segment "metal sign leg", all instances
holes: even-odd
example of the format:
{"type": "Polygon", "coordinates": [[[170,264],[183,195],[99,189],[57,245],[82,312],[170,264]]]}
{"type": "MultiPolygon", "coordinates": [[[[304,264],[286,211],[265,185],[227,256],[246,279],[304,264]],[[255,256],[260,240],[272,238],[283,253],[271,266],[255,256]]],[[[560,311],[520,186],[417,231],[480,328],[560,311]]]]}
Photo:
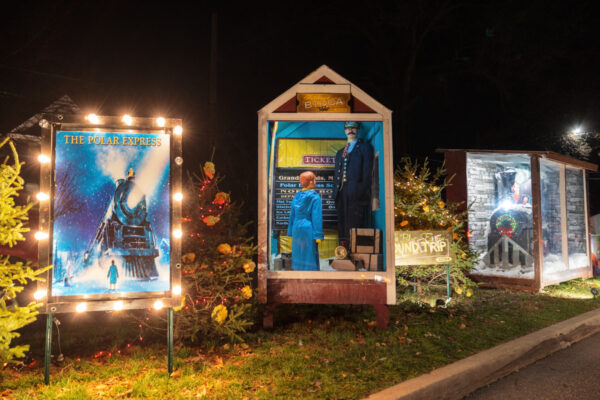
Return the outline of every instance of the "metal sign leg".
{"type": "Polygon", "coordinates": [[[170,376],[173,371],[173,314],[173,308],[169,306],[168,311],[168,329],[167,333],[168,347],[168,372],[170,376]]]}
{"type": "Polygon", "coordinates": [[[450,277],[449,268],[449,264],[446,264],[447,285],[447,303],[449,302],[451,298],[450,285],[450,277]]]}
{"type": "Polygon", "coordinates": [[[44,383],[49,386],[50,380],[50,364],[51,354],[52,332],[52,328],[53,314],[47,314],[46,328],[45,343],[44,370],[44,383]]]}

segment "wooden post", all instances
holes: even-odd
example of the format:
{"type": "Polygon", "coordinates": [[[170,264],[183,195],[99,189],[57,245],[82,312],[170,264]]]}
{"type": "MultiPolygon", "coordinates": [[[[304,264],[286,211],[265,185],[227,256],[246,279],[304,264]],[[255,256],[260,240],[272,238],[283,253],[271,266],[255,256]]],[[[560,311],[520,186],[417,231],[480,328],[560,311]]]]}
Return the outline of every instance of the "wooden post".
{"type": "Polygon", "coordinates": [[[532,218],[533,240],[534,281],[534,289],[538,292],[542,286],[543,260],[543,248],[542,243],[543,239],[542,235],[541,196],[540,169],[540,157],[537,155],[531,155],[531,171],[532,193],[532,218]]]}

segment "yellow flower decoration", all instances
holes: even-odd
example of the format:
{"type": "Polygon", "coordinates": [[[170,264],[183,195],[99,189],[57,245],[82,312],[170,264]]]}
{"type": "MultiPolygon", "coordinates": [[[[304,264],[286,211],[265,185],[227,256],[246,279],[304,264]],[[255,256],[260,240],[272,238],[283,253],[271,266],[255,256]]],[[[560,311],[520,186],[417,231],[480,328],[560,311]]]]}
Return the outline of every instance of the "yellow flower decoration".
{"type": "Polygon", "coordinates": [[[400,226],[404,227],[404,226],[408,225],[409,222],[407,220],[403,220],[400,224],[400,226]]]}
{"type": "Polygon", "coordinates": [[[220,205],[224,204],[228,202],[229,202],[229,196],[227,193],[223,192],[218,192],[215,196],[213,203],[220,205]]]}
{"type": "Polygon", "coordinates": [[[466,293],[466,297],[471,297],[473,293],[471,289],[468,289],[466,293]]]}
{"type": "Polygon", "coordinates": [[[184,264],[190,264],[194,262],[196,257],[195,253],[187,253],[183,255],[181,259],[184,264]]]}
{"type": "Polygon", "coordinates": [[[253,272],[256,266],[256,265],[252,260],[248,260],[243,264],[243,268],[246,273],[249,273],[253,272]]]}
{"type": "Polygon", "coordinates": [[[204,164],[203,168],[205,175],[210,179],[212,179],[214,177],[215,173],[215,166],[213,162],[208,161],[204,164]]]}
{"type": "Polygon", "coordinates": [[[245,299],[250,299],[252,296],[252,288],[249,286],[247,285],[243,287],[241,291],[242,293],[242,297],[245,299]]]}
{"type": "Polygon", "coordinates": [[[181,302],[179,306],[173,308],[174,311],[180,311],[185,306],[186,302],[186,297],[184,296],[181,297],[181,302]]]}
{"type": "Polygon", "coordinates": [[[443,208],[442,209],[445,207],[445,203],[443,201],[439,201],[438,204],[439,208],[443,208]]]}
{"type": "Polygon", "coordinates": [[[453,233],[453,236],[454,240],[459,240],[460,238],[458,234],[457,233],[453,233]]]}
{"type": "Polygon", "coordinates": [[[456,293],[460,295],[460,293],[461,295],[463,291],[461,287],[457,287],[454,289],[456,293]]]}
{"type": "Polygon", "coordinates": [[[226,319],[228,315],[228,312],[227,307],[221,304],[222,305],[217,305],[213,310],[211,314],[211,318],[216,322],[221,325],[226,319]]]}
{"type": "Polygon", "coordinates": [[[220,221],[220,217],[216,216],[206,216],[202,221],[208,226],[213,226],[220,221]]]}
{"type": "Polygon", "coordinates": [[[229,254],[230,254],[232,250],[230,245],[226,243],[221,243],[223,244],[219,244],[217,248],[217,251],[224,255],[229,254]]]}
{"type": "Polygon", "coordinates": [[[423,211],[425,212],[429,212],[430,209],[428,205],[424,205],[423,207],[423,211]]]}

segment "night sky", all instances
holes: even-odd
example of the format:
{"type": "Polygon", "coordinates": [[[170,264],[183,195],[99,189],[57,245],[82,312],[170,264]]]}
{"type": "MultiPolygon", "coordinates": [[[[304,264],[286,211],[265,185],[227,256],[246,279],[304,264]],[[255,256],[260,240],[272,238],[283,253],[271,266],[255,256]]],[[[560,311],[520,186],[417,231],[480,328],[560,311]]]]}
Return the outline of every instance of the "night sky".
{"type": "MultiPolygon", "coordinates": [[[[211,2],[152,2],[22,1],[3,7],[0,28],[0,132],[4,134],[66,93],[86,112],[108,115],[164,116],[184,118],[184,156],[186,168],[194,169],[210,157],[214,146],[217,169],[227,177],[222,186],[236,199],[245,201],[247,218],[256,218],[257,110],[324,63],[393,111],[394,151],[396,163],[403,155],[440,160],[435,148],[460,148],[546,150],[575,154],[560,138],[578,124],[588,133],[599,132],[600,88],[600,25],[592,1],[369,1],[352,7],[349,2],[300,2],[275,6],[260,2],[211,2]],[[209,134],[208,113],[211,15],[217,14],[218,26],[217,86],[218,122],[215,134],[209,134]]],[[[598,162],[598,146],[588,160],[598,162]]],[[[592,199],[592,212],[600,211],[592,199]]]]}

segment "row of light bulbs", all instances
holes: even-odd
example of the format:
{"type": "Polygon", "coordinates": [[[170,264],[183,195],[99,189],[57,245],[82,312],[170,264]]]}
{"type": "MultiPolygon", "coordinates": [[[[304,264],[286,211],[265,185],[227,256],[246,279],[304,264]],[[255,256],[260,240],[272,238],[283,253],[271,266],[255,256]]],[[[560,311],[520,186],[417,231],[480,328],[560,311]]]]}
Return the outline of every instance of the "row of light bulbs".
{"type": "MultiPolygon", "coordinates": [[[[99,116],[93,113],[91,113],[85,117],[91,124],[97,125],[101,123],[101,120],[99,116]]],[[[132,125],[134,121],[133,117],[127,114],[125,114],[121,119],[124,124],[128,126],[132,125]]],[[[166,119],[163,117],[157,117],[155,120],[156,125],[159,127],[164,127],[166,123],[166,119]]],[[[173,128],[173,134],[181,135],[183,131],[182,125],[178,125],[173,128]]]]}
{"type": "MultiPolygon", "coordinates": [[[[101,123],[100,117],[92,113],[86,116],[86,119],[91,123],[96,125],[101,123]]],[[[47,296],[47,290],[39,290],[34,293],[34,298],[37,300],[41,300],[47,296]]],[[[41,240],[47,239],[49,236],[47,232],[37,231],[34,236],[38,241],[41,240]]],[[[50,163],[51,158],[43,153],[38,156],[38,161],[42,164],[50,163]]],[[[76,305],[76,312],[81,313],[87,310],[87,302],[81,302],[76,305]]],[[[133,117],[127,114],[122,117],[122,121],[125,125],[130,126],[133,124],[133,117]]],[[[40,201],[45,201],[49,200],[49,194],[40,191],[35,197],[40,201]]],[[[122,310],[124,306],[122,301],[120,300],[113,303],[113,308],[116,312],[122,310]]],[[[156,125],[160,127],[164,127],[166,123],[165,117],[157,117],[155,120],[156,125]]],[[[156,300],[153,306],[157,311],[164,307],[164,303],[160,300],[156,300]]],[[[178,125],[173,128],[173,134],[181,135],[183,131],[182,125],[178,125]]],[[[183,195],[180,191],[173,195],[173,199],[178,202],[183,201],[183,195]]],[[[173,236],[178,239],[182,237],[182,233],[181,229],[175,229],[173,232],[173,236]]],[[[181,286],[177,285],[172,290],[172,294],[177,295],[181,295],[181,286]]]]}
{"type": "MultiPolygon", "coordinates": [[[[39,290],[34,293],[34,298],[39,301],[46,297],[48,291],[44,290],[39,290]]],[[[118,300],[113,303],[113,311],[120,311],[124,309],[124,304],[122,300],[118,300]]],[[[81,313],[87,311],[87,302],[81,302],[76,305],[76,312],[81,313]]],[[[160,300],[156,300],[153,305],[153,309],[159,310],[164,307],[164,303],[160,300]]],[[[182,291],[181,286],[177,285],[173,287],[172,292],[173,295],[181,295],[182,291]]]]}

